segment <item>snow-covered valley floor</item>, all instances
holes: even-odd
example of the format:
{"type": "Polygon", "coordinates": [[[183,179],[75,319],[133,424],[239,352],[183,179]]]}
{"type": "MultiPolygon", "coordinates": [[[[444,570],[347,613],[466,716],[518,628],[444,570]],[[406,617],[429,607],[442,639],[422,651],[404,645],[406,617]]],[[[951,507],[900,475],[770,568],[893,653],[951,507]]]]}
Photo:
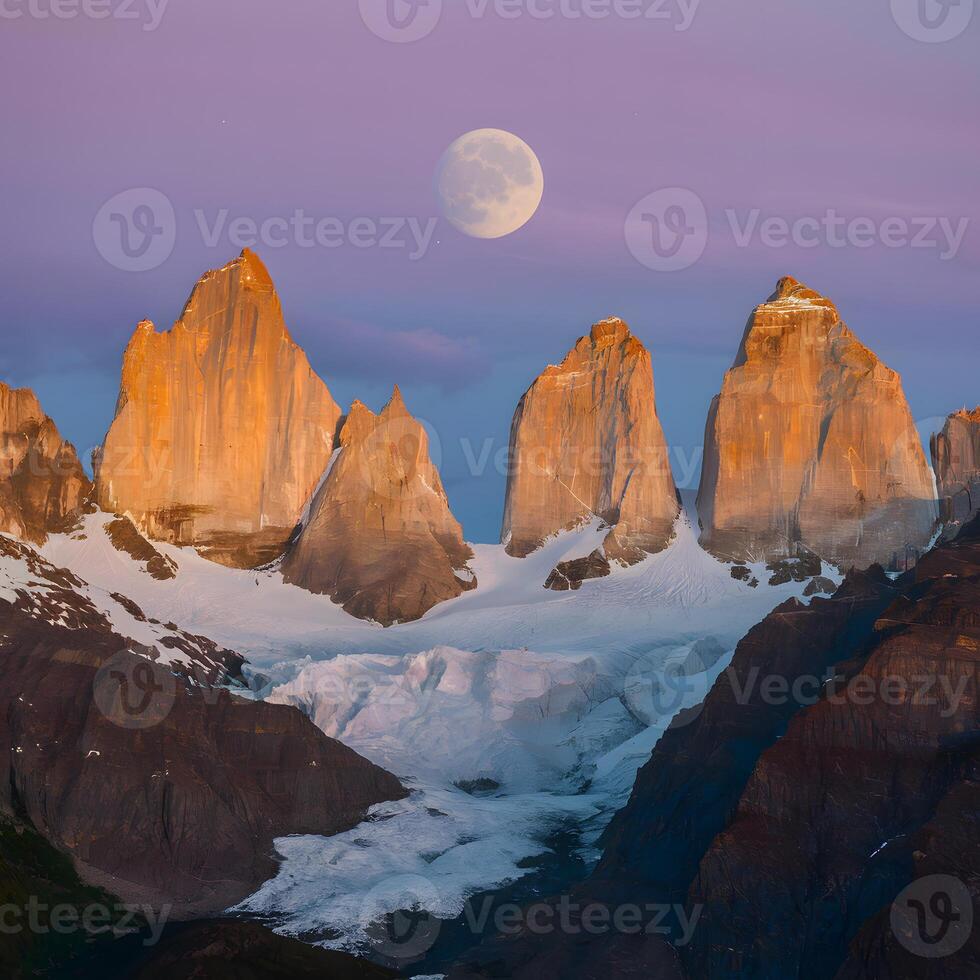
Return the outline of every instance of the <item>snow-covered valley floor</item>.
{"type": "Polygon", "coordinates": [[[55,565],[70,568],[97,589],[129,596],[150,616],[210,638],[247,656],[265,697],[300,707],[327,733],[400,776],[414,792],[407,800],[378,807],[364,824],[334,838],[294,837],[277,842],[284,859],[279,875],[242,905],[243,912],[271,917],[280,929],[350,949],[371,948],[367,930],[382,914],[416,904],[443,918],[459,916],[467,897],[518,879],[560,829],[573,827],[586,851],[614,811],[625,802],[638,769],[678,709],[699,703],[747,630],[784,599],[802,594],[802,583],[770,587],[764,568],[753,568],[762,585],[752,589],[699,547],[695,528],[684,513],[668,550],[569,593],[550,593],[542,584],[558,561],[591,553],[605,534],[596,524],[561,535],[526,560],[509,558],[500,546],[475,545],[476,590],[435,608],[420,621],[384,629],[350,617],[328,599],[285,584],[276,571],[247,572],[218,567],[188,550],[158,545],[180,568],[175,579],[159,582],[113,545],[103,530],[108,514],[88,515],[82,532],[51,537],[42,554],[55,565]]]}

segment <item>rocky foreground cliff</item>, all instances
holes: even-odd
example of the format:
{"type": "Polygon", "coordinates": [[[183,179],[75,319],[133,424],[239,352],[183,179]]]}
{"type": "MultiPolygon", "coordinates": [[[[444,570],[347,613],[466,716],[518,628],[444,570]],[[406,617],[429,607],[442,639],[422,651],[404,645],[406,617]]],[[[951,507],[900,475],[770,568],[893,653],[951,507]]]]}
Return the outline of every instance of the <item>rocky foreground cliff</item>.
{"type": "Polygon", "coordinates": [[[461,527],[453,516],[437,470],[430,460],[426,430],[408,411],[398,388],[379,415],[360,402],[354,403],[340,433],[340,447],[311,504],[309,516],[281,566],[285,580],[310,591],[328,595],[352,615],[386,625],[418,619],[437,604],[476,587],[476,579],[467,565],[473,553],[463,540],[461,527]]]}
{"type": "Polygon", "coordinates": [[[80,508],[92,488],[72,444],[62,439],[54,422],[44,413],[36,396],[28,389],[14,389],[0,382],[0,532],[36,543],[43,543],[48,533],[63,530],[80,508]]]}
{"type": "Polygon", "coordinates": [[[980,512],[980,406],[971,411],[962,410],[948,416],[942,431],[933,435],[931,442],[931,455],[936,478],[940,509],[940,517],[946,527],[946,534],[954,534],[959,528],[968,523],[980,512]]]}
{"type": "Polygon", "coordinates": [[[146,617],[135,603],[118,595],[94,601],[86,584],[70,572],[52,566],[27,545],[0,536],[0,816],[35,829],[58,850],[70,856],[82,878],[131,903],[174,908],[174,916],[218,912],[239,901],[277,871],[273,839],[290,834],[330,834],[356,826],[371,805],[406,794],[396,778],[325,735],[296,709],[241,698],[228,689],[240,675],[241,657],[146,617]],[[159,641],[147,647],[117,632],[105,609],[143,634],[160,634],[159,641]]]}
{"type": "Polygon", "coordinates": [[[651,355],[623,321],[613,317],[594,325],[589,336],[582,337],[559,365],[546,368],[521,399],[514,416],[510,439],[510,474],[507,487],[502,536],[508,554],[524,558],[555,533],[598,516],[611,527],[604,546],[606,558],[630,564],[667,547],[679,507],[664,436],[656,411],[651,355]]]}
{"type": "Polygon", "coordinates": [[[725,560],[770,560],[808,551],[843,568],[881,563],[886,568],[906,569],[930,542],[937,516],[932,479],[899,377],[856,339],[830,300],[789,277],[781,279],[774,294],[752,314],[736,359],[710,409],[705,436],[705,457],[698,500],[703,546],[725,560]]]}
{"type": "Polygon", "coordinates": [[[208,272],[197,284],[173,329],[160,334],[148,320],[138,326],[125,353],[116,415],[97,460],[97,499],[104,510],[130,515],[149,537],[197,548],[210,559],[238,567],[253,567],[279,557],[333,451],[340,410],[285,326],[280,302],[268,272],[256,254],[248,251],[219,270],[208,272]]]}
{"type": "Polygon", "coordinates": [[[786,602],[747,634],[701,707],[680,714],[638,774],[630,801],[604,834],[602,859],[590,877],[571,891],[572,927],[537,935],[532,929],[484,944],[450,972],[451,977],[560,975],[571,978],[629,977],[877,980],[980,976],[980,849],[977,845],[977,805],[980,800],[980,718],[977,693],[980,662],[980,525],[977,518],[955,539],[928,552],[914,570],[893,581],[877,566],[851,573],[833,598],[786,602]],[[613,918],[625,906],[632,918],[613,918]],[[589,928],[583,910],[593,906],[589,928]]]}

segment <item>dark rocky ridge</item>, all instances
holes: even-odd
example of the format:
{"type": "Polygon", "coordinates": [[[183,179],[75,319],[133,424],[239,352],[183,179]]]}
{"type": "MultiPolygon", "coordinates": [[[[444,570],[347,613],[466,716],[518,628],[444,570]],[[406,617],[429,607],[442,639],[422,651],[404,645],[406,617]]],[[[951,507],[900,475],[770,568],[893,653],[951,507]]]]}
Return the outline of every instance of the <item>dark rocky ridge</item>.
{"type": "Polygon", "coordinates": [[[555,591],[579,590],[585,580],[606,577],[611,574],[611,565],[601,550],[596,550],[586,557],[565,561],[558,564],[549,575],[544,584],[545,588],[555,591]]]}
{"type": "Polygon", "coordinates": [[[678,718],[639,773],[630,802],[605,832],[603,857],[591,877],[572,892],[578,904],[677,903],[688,921],[700,913],[690,944],[676,948],[659,936],[531,934],[493,940],[466,957],[450,976],[539,976],[543,970],[570,977],[794,978],[924,978],[980,975],[980,931],[975,928],[963,946],[938,961],[911,954],[890,925],[891,904],[925,875],[952,874],[966,887],[972,909],[958,908],[956,913],[980,919],[980,851],[976,837],[980,735],[977,702],[977,670],[980,656],[980,520],[975,521],[953,542],[931,550],[913,571],[892,582],[877,568],[851,574],[832,598],[784,604],[746,635],[700,710],[678,718]],[[937,690],[935,704],[916,703],[918,676],[945,678],[956,698],[937,690]],[[783,678],[789,696],[761,695],[766,677],[783,678]],[[884,683],[892,677],[906,680],[900,697],[884,683]],[[892,693],[861,699],[865,688],[892,693]],[[793,691],[793,680],[809,677],[814,681],[793,691]]]}
{"type": "Polygon", "coordinates": [[[85,980],[96,975],[102,980],[280,980],[307,978],[314,980],[385,980],[399,976],[396,972],[342,952],[315,947],[292,938],[281,936],[256,923],[232,919],[217,919],[172,925],[165,930],[160,943],[148,949],[143,946],[141,936],[101,947],[97,955],[60,974],[58,980],[85,980]]]}
{"type": "Polygon", "coordinates": [[[177,567],[171,559],[161,554],[139,531],[129,518],[116,516],[112,521],[105,524],[105,529],[114,547],[118,550],[127,554],[135,561],[141,563],[148,574],[156,580],[163,581],[175,578],[177,573],[177,567]]]}
{"type": "Polygon", "coordinates": [[[331,834],[354,826],[373,804],[405,795],[397,779],[321,733],[300,711],[284,706],[244,700],[221,688],[186,682],[170,669],[131,652],[132,644],[106,627],[94,608],[72,629],[53,624],[18,604],[0,600],[0,810],[29,823],[73,859],[84,879],[126,899],[158,906],[173,904],[178,915],[220,911],[247,895],[276,871],[272,840],[291,833],[331,834]]]}

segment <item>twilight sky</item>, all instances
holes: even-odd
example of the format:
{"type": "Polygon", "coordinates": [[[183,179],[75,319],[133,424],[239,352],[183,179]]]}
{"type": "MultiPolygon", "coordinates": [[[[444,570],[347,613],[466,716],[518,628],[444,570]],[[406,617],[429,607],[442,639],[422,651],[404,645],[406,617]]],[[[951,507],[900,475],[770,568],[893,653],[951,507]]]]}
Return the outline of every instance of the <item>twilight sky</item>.
{"type": "MultiPolygon", "coordinates": [[[[927,44],[913,21],[917,0],[519,0],[446,0],[430,34],[409,44],[383,40],[367,27],[356,0],[125,0],[101,0],[107,20],[83,15],[91,0],[60,0],[76,18],[38,17],[54,0],[0,0],[0,78],[3,94],[0,379],[34,387],[65,435],[86,451],[101,440],[113,414],[122,349],[141,317],[169,327],[198,276],[240,252],[233,219],[333,218],[349,234],[333,248],[275,224],[255,246],[276,280],[290,329],[340,403],[359,397],[377,409],[398,381],[412,410],[431,425],[450,501],[470,540],[496,540],[503,503],[501,460],[514,407],[530,381],[600,318],[620,314],[652,351],[659,408],[679,485],[695,483],[706,409],[734,355],[749,311],[786,272],[831,296],[859,337],[902,375],[917,420],[980,401],[977,334],[980,303],[980,14],[951,40],[927,44]],[[467,239],[440,217],[432,187],[436,163],[454,138],[484,126],[510,130],[533,147],[545,172],[545,193],[536,218],[509,238],[467,239]],[[701,259],[675,272],[648,268],[629,249],[623,223],[641,198],[668,187],[676,201],[701,200],[707,221],[701,259]],[[132,188],[155,188],[174,208],[173,254],[148,271],[124,271],[104,256],[108,232],[94,220],[107,200],[132,188]],[[802,223],[788,243],[778,224],[766,219],[802,223]],[[439,218],[426,247],[412,235],[439,218]],[[636,7],[669,19],[618,17],[636,7]],[[391,225],[382,219],[401,219],[384,248],[377,240],[391,225]],[[827,229],[827,213],[858,225],[827,229]],[[565,15],[591,9],[610,10],[609,18],[565,15]]],[[[375,29],[385,3],[361,0],[375,29]]],[[[429,27],[437,0],[408,29],[429,27]]]]}

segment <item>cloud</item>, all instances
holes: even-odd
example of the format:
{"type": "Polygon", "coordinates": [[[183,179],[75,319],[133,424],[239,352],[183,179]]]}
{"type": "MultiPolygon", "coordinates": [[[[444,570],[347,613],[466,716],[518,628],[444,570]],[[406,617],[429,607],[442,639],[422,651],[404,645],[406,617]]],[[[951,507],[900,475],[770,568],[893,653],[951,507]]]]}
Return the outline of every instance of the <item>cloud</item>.
{"type": "Polygon", "coordinates": [[[329,385],[331,377],[345,376],[360,379],[434,384],[446,390],[455,390],[484,377],[490,371],[490,360],[477,341],[469,337],[451,337],[427,327],[403,330],[393,330],[362,321],[335,319],[326,322],[316,331],[305,333],[301,342],[309,354],[314,367],[329,385]]]}

